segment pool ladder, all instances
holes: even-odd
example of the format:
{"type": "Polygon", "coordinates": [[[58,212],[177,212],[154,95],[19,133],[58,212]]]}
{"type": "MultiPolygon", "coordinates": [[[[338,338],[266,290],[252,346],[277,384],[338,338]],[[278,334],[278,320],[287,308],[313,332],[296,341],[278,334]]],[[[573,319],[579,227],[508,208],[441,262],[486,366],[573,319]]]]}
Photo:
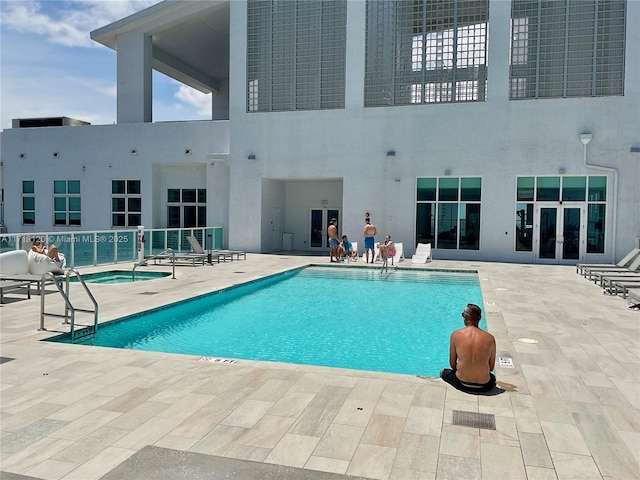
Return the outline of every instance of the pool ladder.
{"type": "Polygon", "coordinates": [[[167,249],[159,253],[144,259],[140,262],[135,262],[132,271],[132,281],[136,282],[135,281],[135,271],[138,266],[147,266],[149,260],[153,260],[164,256],[169,253],[172,258],[172,279],[175,279],[175,251],[171,248],[167,248],[167,249]]]}
{"type": "Polygon", "coordinates": [[[41,278],[40,287],[41,310],[40,313],[40,326],[39,330],[46,330],[44,326],[44,317],[48,316],[64,318],[64,324],[70,324],[70,332],[71,342],[74,343],[78,339],[90,336],[95,336],[98,326],[98,305],[95,299],[79,271],[74,268],[70,268],[65,275],[64,280],[50,272],[45,273],[41,278]],[[57,289],[65,301],[65,313],[61,314],[45,312],[45,285],[47,277],[51,278],[57,289]],[[69,297],[70,285],[70,276],[74,274],[93,304],[94,310],[74,307],[69,297]],[[93,325],[80,325],[80,328],[76,329],[75,316],[76,312],[93,313],[94,317],[93,325]]]}

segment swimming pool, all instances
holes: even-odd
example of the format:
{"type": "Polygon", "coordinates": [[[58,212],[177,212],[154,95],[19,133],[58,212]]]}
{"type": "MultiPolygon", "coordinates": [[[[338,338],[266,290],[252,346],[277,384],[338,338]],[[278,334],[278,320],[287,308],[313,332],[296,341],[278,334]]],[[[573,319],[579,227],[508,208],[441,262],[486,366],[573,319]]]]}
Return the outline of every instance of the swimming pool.
{"type": "MultiPolygon", "coordinates": [[[[307,267],[271,277],[101,325],[95,338],[86,341],[92,345],[239,359],[260,360],[337,367],[353,369],[434,376],[448,364],[448,344],[450,332],[463,326],[460,314],[468,302],[483,305],[477,274],[473,272],[420,271],[396,269],[381,275],[379,269],[332,267],[307,267]]],[[[69,341],[63,335],[50,340],[69,341]]]]}
{"type": "MultiPolygon", "coordinates": [[[[86,283],[109,284],[131,283],[133,280],[131,271],[110,270],[112,271],[108,271],[81,275],[86,283]]],[[[167,277],[172,274],[168,272],[141,272],[135,272],[135,282],[167,277]]],[[[74,282],[78,281],[77,277],[72,277],[69,281],[74,282]]]]}

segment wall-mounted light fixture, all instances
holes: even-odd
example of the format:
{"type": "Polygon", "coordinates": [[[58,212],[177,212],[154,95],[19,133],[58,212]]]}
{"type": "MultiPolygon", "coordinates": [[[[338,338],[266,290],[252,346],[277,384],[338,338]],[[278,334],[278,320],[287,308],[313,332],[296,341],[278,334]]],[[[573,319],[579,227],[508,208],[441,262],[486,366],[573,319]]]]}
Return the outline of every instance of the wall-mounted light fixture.
{"type": "Polygon", "coordinates": [[[248,160],[256,160],[256,155],[252,154],[248,155],[248,160]]]}
{"type": "Polygon", "coordinates": [[[132,149],[130,153],[131,153],[132,156],[136,156],[138,154],[138,150],[136,149],[132,149]]]}
{"type": "Polygon", "coordinates": [[[561,175],[564,175],[566,173],[566,169],[565,167],[561,167],[558,169],[558,173],[561,175]]]}
{"type": "Polygon", "coordinates": [[[396,154],[397,153],[393,150],[388,150],[386,154],[387,160],[390,160],[395,158],[396,154]]]}
{"type": "Polygon", "coordinates": [[[192,154],[192,150],[190,149],[185,149],[185,155],[190,155],[192,154]]]}
{"type": "Polygon", "coordinates": [[[592,139],[593,137],[591,133],[581,133],[579,136],[580,141],[584,144],[582,145],[587,145],[592,139]]]}
{"type": "Polygon", "coordinates": [[[82,171],[85,172],[86,170],[86,166],[83,165],[82,167],[82,171]]]}
{"type": "Polygon", "coordinates": [[[636,153],[640,152],[640,146],[633,146],[630,148],[630,152],[632,153],[636,153]]]}
{"type": "Polygon", "coordinates": [[[26,158],[26,154],[25,153],[21,153],[20,155],[19,153],[19,157],[20,159],[24,159],[26,158]]]}
{"type": "Polygon", "coordinates": [[[446,169],[444,173],[445,176],[450,176],[452,172],[451,171],[450,169],[446,169]]]}
{"type": "Polygon", "coordinates": [[[58,158],[60,156],[59,152],[54,152],[53,155],[54,158],[58,158]]]}

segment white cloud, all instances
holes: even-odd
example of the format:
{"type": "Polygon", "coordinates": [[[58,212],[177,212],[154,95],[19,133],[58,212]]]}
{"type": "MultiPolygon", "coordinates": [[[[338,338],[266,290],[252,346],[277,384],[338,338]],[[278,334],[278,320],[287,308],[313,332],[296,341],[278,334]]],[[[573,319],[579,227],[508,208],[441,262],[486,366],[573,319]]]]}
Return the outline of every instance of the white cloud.
{"type": "Polygon", "coordinates": [[[193,106],[200,115],[207,116],[211,116],[212,104],[211,94],[205,94],[185,85],[179,84],[179,88],[174,97],[186,104],[193,106]]]}
{"type": "Polygon", "coordinates": [[[68,1],[52,0],[46,1],[24,0],[4,0],[0,18],[3,28],[23,33],[42,35],[50,42],[72,47],[95,47],[99,45],[90,39],[90,31],[108,24],[159,2],[159,0],[84,0],[68,1]],[[55,3],[55,8],[49,8],[55,3]]]}

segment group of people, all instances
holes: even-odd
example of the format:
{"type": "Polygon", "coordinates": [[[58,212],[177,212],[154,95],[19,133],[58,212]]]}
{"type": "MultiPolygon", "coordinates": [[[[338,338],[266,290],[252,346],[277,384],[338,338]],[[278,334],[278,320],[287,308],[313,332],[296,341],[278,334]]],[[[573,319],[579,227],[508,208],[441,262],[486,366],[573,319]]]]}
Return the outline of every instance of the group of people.
{"type": "MultiPolygon", "coordinates": [[[[358,251],[353,249],[353,245],[348,239],[347,235],[343,235],[341,242],[338,235],[337,222],[337,218],[332,218],[327,231],[330,249],[330,262],[340,262],[343,258],[354,259],[358,259],[358,251]]],[[[369,255],[371,252],[371,259],[370,263],[374,263],[375,259],[375,235],[377,235],[377,230],[374,224],[372,224],[369,212],[365,213],[365,224],[363,234],[364,238],[365,262],[369,264],[369,255]]],[[[389,256],[395,256],[395,246],[391,239],[391,235],[386,235],[384,244],[377,244],[380,256],[385,264],[389,256]]]]}

